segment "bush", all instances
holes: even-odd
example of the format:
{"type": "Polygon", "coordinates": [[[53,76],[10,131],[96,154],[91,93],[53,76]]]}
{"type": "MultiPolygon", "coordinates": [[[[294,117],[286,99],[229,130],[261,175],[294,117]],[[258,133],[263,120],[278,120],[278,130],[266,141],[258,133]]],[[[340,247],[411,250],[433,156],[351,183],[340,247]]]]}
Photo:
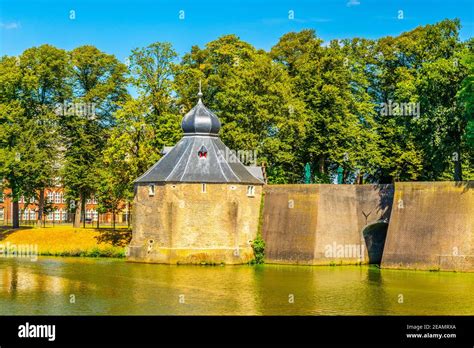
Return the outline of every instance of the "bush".
{"type": "Polygon", "coordinates": [[[262,264],[264,263],[264,259],[265,253],[264,255],[265,247],[265,241],[260,237],[262,236],[257,236],[257,238],[252,242],[252,246],[254,253],[255,258],[252,263],[253,264],[262,264]]]}

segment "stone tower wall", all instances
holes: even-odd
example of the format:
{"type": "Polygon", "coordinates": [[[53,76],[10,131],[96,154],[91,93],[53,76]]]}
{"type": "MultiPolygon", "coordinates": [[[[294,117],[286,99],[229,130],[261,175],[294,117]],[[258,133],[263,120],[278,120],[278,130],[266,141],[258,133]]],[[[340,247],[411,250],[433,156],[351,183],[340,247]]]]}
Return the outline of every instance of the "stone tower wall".
{"type": "Polygon", "coordinates": [[[206,184],[206,192],[202,192],[202,184],[184,183],[174,184],[155,184],[155,196],[149,196],[149,187],[145,184],[137,185],[134,205],[133,238],[129,248],[129,261],[138,261],[176,264],[177,263],[218,263],[235,264],[249,262],[253,257],[253,252],[250,243],[257,235],[261,198],[262,186],[255,184],[255,194],[252,198],[247,195],[247,185],[235,184],[206,184]]]}

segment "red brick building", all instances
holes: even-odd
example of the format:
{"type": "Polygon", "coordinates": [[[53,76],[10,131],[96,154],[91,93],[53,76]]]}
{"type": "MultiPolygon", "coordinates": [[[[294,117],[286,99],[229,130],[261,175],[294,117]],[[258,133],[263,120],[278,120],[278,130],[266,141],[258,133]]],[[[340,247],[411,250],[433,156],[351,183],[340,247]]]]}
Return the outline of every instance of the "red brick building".
{"type": "MultiPolygon", "coordinates": [[[[73,221],[74,213],[68,209],[68,207],[63,187],[55,187],[53,188],[47,188],[44,192],[44,203],[52,208],[50,212],[44,215],[44,219],[46,223],[69,223],[73,221]]],[[[33,223],[38,222],[39,216],[39,207],[37,198],[26,202],[24,197],[21,197],[19,203],[19,217],[21,223],[33,223]]],[[[86,200],[85,215],[85,221],[90,224],[95,223],[99,218],[99,223],[111,223],[113,218],[111,213],[99,214],[97,200],[94,198],[86,200]]],[[[11,190],[0,188],[0,225],[7,225],[12,223],[12,201],[10,196],[11,190]]],[[[126,223],[129,216],[128,210],[126,204],[121,204],[119,212],[116,215],[116,223],[126,223]]]]}

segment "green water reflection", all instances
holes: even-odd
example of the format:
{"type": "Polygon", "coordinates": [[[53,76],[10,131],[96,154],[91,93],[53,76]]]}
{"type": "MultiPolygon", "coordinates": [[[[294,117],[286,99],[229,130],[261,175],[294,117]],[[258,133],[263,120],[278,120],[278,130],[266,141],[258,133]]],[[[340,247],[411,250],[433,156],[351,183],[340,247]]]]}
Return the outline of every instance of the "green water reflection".
{"type": "Polygon", "coordinates": [[[119,260],[71,258],[40,258],[37,262],[21,259],[0,259],[0,314],[7,315],[33,314],[86,315],[300,315],[474,315],[474,273],[422,272],[395,270],[381,270],[375,267],[361,266],[328,267],[320,266],[279,266],[275,265],[253,266],[173,266],[129,263],[119,260]],[[75,303],[71,303],[71,294],[75,299],[75,303]],[[401,294],[404,302],[399,303],[401,294]]]}

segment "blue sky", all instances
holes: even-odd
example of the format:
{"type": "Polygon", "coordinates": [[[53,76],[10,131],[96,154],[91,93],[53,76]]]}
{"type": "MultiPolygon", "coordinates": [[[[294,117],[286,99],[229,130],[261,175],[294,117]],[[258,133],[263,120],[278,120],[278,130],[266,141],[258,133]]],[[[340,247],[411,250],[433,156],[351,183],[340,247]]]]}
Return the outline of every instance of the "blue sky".
{"type": "Polygon", "coordinates": [[[474,36],[474,0],[285,0],[262,1],[258,0],[222,0],[218,1],[202,0],[166,0],[113,0],[81,0],[45,1],[0,0],[0,54],[17,55],[27,48],[47,43],[66,49],[70,49],[85,44],[91,44],[106,52],[115,54],[123,61],[134,47],[142,47],[157,41],[169,41],[180,54],[187,52],[193,44],[200,46],[225,34],[234,33],[258,48],[269,49],[276,43],[282,34],[307,28],[315,29],[318,36],[326,41],[337,38],[357,37],[376,38],[388,35],[397,35],[421,25],[434,23],[446,18],[460,18],[462,23],[461,38],[466,39],[474,36]],[[294,19],[289,19],[289,11],[294,11],[294,19]],[[75,19],[70,19],[71,11],[75,11],[75,19]],[[180,11],[184,11],[184,19],[179,19],[180,11]],[[399,11],[403,11],[403,19],[398,19],[399,11]]]}

